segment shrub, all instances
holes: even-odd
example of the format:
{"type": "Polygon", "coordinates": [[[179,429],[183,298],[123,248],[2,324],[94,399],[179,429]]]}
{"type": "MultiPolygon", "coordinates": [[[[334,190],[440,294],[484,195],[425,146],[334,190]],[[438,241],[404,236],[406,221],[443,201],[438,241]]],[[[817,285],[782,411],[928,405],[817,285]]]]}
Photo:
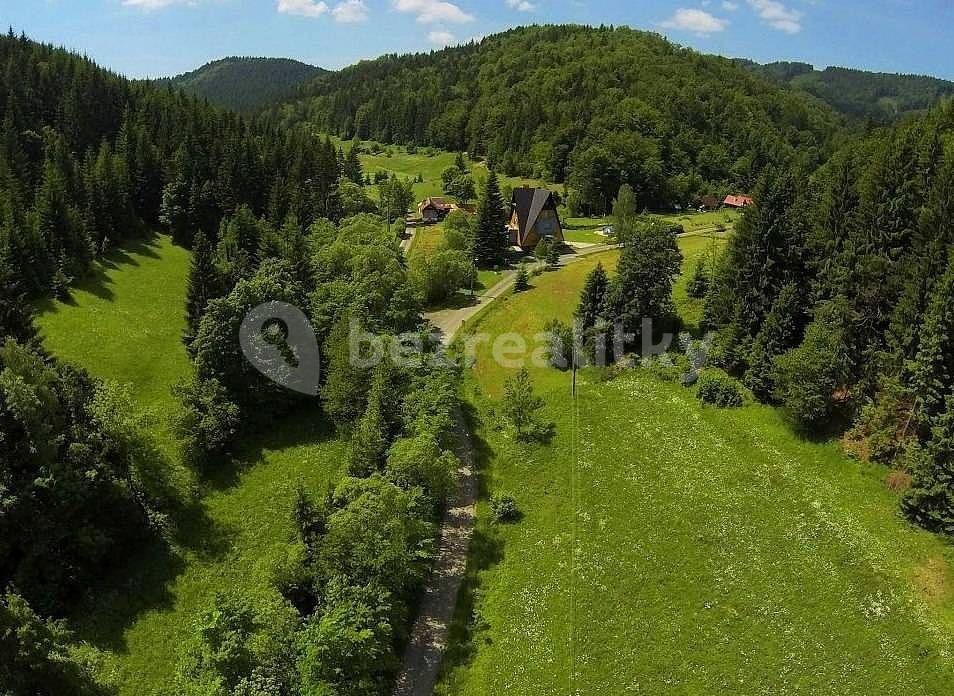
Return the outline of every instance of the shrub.
{"type": "Polygon", "coordinates": [[[571,367],[574,345],[573,329],[567,324],[556,319],[552,319],[545,327],[545,332],[548,338],[547,351],[547,360],[551,366],[561,370],[565,370],[571,367]]]}
{"type": "Polygon", "coordinates": [[[705,403],[722,408],[732,408],[741,407],[744,402],[742,385],[722,370],[710,370],[700,375],[697,397],[705,403]]]}
{"type": "Polygon", "coordinates": [[[534,393],[532,381],[527,370],[523,369],[505,383],[505,392],[502,407],[503,415],[514,429],[519,439],[533,439],[539,431],[537,417],[538,412],[543,409],[545,402],[534,393]]]}
{"type": "Polygon", "coordinates": [[[848,351],[848,337],[846,327],[851,325],[850,310],[844,301],[835,301],[819,310],[814,321],[807,329],[804,340],[800,346],[780,356],[775,360],[773,378],[776,388],[775,396],[783,405],[788,416],[799,429],[810,430],[821,426],[833,415],[839,403],[837,396],[839,389],[850,377],[850,361],[848,351]]]}
{"type": "Polygon", "coordinates": [[[696,265],[687,287],[688,296],[694,299],[703,299],[706,295],[709,288],[709,279],[706,266],[704,260],[700,260],[696,265]]]}
{"type": "Polygon", "coordinates": [[[505,493],[498,493],[493,495],[490,501],[490,506],[494,522],[503,523],[516,521],[519,518],[520,514],[513,496],[505,493]]]}
{"type": "Polygon", "coordinates": [[[518,269],[515,280],[514,289],[516,293],[524,292],[530,289],[529,278],[526,268],[522,265],[518,269]]]}

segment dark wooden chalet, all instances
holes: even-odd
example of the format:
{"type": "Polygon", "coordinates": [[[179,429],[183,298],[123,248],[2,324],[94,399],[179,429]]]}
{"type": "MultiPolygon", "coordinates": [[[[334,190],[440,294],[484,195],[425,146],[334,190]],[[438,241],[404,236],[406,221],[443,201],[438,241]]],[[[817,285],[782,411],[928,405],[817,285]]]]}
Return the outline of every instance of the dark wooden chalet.
{"type": "Polygon", "coordinates": [[[564,237],[555,199],[551,191],[545,189],[521,187],[513,190],[510,218],[508,229],[510,246],[518,246],[525,250],[533,250],[542,239],[549,239],[563,244],[564,237]]]}

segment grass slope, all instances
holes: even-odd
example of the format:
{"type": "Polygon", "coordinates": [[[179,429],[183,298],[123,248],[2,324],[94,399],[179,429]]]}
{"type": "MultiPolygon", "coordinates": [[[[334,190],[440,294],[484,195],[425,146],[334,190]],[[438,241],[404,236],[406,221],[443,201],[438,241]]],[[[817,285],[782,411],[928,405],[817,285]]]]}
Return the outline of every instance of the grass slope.
{"type": "Polygon", "coordinates": [[[129,243],[123,249],[114,251],[96,266],[89,278],[78,283],[66,303],[48,300],[40,304],[37,322],[48,348],[59,358],[82,366],[96,377],[135,386],[138,402],[155,422],[157,434],[167,454],[172,454],[171,420],[177,408],[170,386],[187,378],[190,369],[188,356],[181,342],[185,326],[185,290],[189,267],[189,252],[173,245],[168,237],[156,236],[147,240],[129,243]]]}
{"type": "MultiPolygon", "coordinates": [[[[379,154],[364,153],[359,157],[365,175],[373,176],[375,172],[381,171],[414,181],[415,204],[430,196],[444,197],[441,175],[444,170],[456,165],[456,153],[444,151],[433,148],[420,148],[415,152],[409,153],[406,147],[395,145],[381,145],[382,150],[379,154]],[[418,174],[423,178],[423,182],[417,182],[418,174]]],[[[503,175],[498,172],[501,186],[517,187],[522,185],[539,186],[549,186],[553,191],[561,190],[562,186],[547,183],[543,181],[503,175]]],[[[474,162],[468,159],[468,166],[477,181],[484,181],[489,173],[485,162],[474,162]]],[[[339,147],[349,150],[351,146],[351,141],[343,141],[337,137],[332,137],[332,141],[339,147]]],[[[362,146],[369,150],[374,143],[370,141],[362,141],[362,146]]],[[[372,186],[370,193],[376,197],[376,192],[372,186]]]]}
{"type": "Polygon", "coordinates": [[[160,236],[113,253],[88,281],[79,285],[70,303],[45,303],[39,321],[48,349],[63,359],[82,366],[98,377],[130,384],[140,406],[157,417],[156,433],[171,468],[175,467],[184,509],[177,521],[179,542],[167,550],[160,547],[145,548],[130,561],[127,573],[80,611],[73,623],[80,641],[77,651],[98,665],[101,679],[129,696],[175,693],[171,686],[182,645],[192,634],[195,614],[206,608],[217,591],[250,597],[262,609],[279,601],[268,581],[271,570],[288,549],[294,533],[290,513],[297,485],[319,492],[339,476],[347,445],[334,438],[317,413],[303,412],[273,428],[268,434],[248,437],[233,466],[213,480],[202,482],[202,496],[194,495],[199,484],[176,464],[177,450],[170,423],[177,407],[169,387],[189,374],[189,362],[181,341],[189,254],[160,236]]]}
{"type": "MultiPolygon", "coordinates": [[[[601,693],[732,694],[947,694],[952,683],[951,638],[954,621],[950,547],[898,518],[896,497],[883,484],[884,471],[847,460],[835,444],[799,441],[774,410],[760,405],[726,412],[701,406],[691,391],[638,370],[606,383],[597,372],[583,372],[577,409],[572,406],[569,375],[544,368],[530,370],[558,434],[548,446],[529,447],[495,428],[494,408],[509,370],[495,364],[483,346],[468,388],[481,453],[484,493],[504,490],[514,494],[525,517],[515,526],[492,526],[483,505],[469,569],[470,579],[439,693],[448,695],[601,693]]],[[[534,279],[535,288],[489,309],[471,329],[493,336],[515,330],[533,336],[550,317],[568,320],[591,260],[534,279]]],[[[680,241],[688,257],[708,241],[690,237],[680,241]]]]}

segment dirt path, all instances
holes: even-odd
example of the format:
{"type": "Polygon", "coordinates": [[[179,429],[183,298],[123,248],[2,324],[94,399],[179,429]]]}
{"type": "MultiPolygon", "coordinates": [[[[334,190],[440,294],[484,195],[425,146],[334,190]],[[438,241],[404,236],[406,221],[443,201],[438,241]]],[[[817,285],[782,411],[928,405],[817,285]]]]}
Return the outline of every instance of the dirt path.
{"type": "Polygon", "coordinates": [[[404,235],[400,243],[401,250],[407,256],[413,244],[416,233],[416,228],[409,225],[406,227],[404,235]]]}
{"type": "MultiPolygon", "coordinates": [[[[443,344],[450,345],[457,334],[464,324],[486,306],[496,300],[510,290],[514,284],[516,276],[516,271],[510,271],[496,284],[480,296],[475,304],[464,308],[440,310],[424,315],[440,331],[443,344]]],[[[575,253],[563,255],[560,260],[561,265],[567,265],[580,261],[590,255],[616,249],[618,245],[595,245],[584,249],[578,249],[575,253]]],[[[538,263],[527,267],[529,271],[544,264],[538,263]]]]}
{"type": "Polygon", "coordinates": [[[462,413],[458,410],[456,420],[456,453],[460,461],[458,492],[443,519],[440,544],[432,575],[427,584],[417,620],[412,630],[410,641],[404,656],[404,662],[393,692],[394,696],[431,696],[437,681],[452,619],[456,608],[458,594],[466,573],[469,545],[476,517],[476,505],[478,494],[478,484],[473,445],[462,413]]]}

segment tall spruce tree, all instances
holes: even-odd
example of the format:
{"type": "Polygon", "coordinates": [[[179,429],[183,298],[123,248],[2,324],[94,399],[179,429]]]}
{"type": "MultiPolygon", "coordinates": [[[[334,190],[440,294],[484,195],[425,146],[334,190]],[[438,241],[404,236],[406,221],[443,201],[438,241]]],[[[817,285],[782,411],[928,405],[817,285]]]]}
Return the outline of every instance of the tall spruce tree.
{"type": "Polygon", "coordinates": [[[748,361],[749,369],[745,376],[745,384],[760,401],[767,402],[772,399],[775,389],[773,377],[774,363],[776,358],[797,345],[805,326],[804,301],[800,288],[793,282],[783,287],[760,331],[754,341],[748,361]]]}
{"type": "Polygon", "coordinates": [[[190,272],[188,280],[187,293],[187,325],[184,341],[187,346],[191,344],[198,331],[200,321],[209,301],[220,296],[223,288],[218,269],[215,262],[215,250],[204,234],[199,232],[194,240],[190,272]]]}
{"type": "Polygon", "coordinates": [[[947,398],[954,388],[954,252],[951,253],[946,271],[932,292],[927,314],[921,329],[920,345],[913,371],[913,383],[916,392],[923,400],[923,411],[931,419],[943,410],[947,398]]]}
{"type": "Polygon", "coordinates": [[[498,178],[495,171],[491,169],[484,192],[479,201],[477,215],[477,226],[474,252],[477,263],[481,268],[492,268],[502,265],[507,242],[505,232],[506,218],[501,197],[498,178]]]}
{"type": "Polygon", "coordinates": [[[37,332],[33,320],[33,313],[25,292],[20,281],[5,255],[0,251],[0,341],[7,337],[11,337],[21,344],[32,344],[37,338],[37,332]]]}
{"type": "Polygon", "coordinates": [[[576,313],[576,317],[582,331],[587,331],[593,328],[604,314],[606,309],[607,293],[610,285],[608,276],[602,264],[598,263],[597,267],[588,275],[576,313]]]}

